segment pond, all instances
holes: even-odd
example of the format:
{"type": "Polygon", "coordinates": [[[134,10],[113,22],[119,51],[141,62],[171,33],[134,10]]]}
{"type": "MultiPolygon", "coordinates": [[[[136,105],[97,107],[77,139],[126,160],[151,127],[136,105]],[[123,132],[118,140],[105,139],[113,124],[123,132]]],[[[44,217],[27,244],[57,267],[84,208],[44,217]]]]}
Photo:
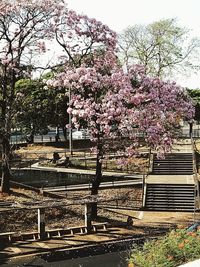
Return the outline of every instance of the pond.
{"type": "Polygon", "coordinates": [[[42,259],[37,257],[35,258],[29,258],[18,260],[13,260],[9,262],[6,264],[1,265],[1,266],[6,267],[55,267],[126,267],[128,266],[127,261],[128,256],[129,258],[129,251],[119,251],[117,252],[107,253],[105,254],[87,257],[71,259],[69,260],[64,260],[53,262],[47,262],[42,259]]]}

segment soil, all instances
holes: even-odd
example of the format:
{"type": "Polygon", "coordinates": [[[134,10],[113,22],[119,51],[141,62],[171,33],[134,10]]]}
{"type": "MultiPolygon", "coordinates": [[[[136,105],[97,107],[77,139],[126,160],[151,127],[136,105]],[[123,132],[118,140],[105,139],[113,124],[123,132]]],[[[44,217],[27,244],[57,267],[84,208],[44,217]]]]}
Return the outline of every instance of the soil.
{"type": "MultiPolygon", "coordinates": [[[[106,221],[115,226],[126,225],[127,221],[127,215],[131,214],[134,217],[135,212],[129,210],[136,208],[136,210],[141,207],[142,199],[142,188],[116,188],[114,189],[99,190],[99,196],[102,196],[106,200],[103,204],[108,206],[113,205],[118,205],[124,208],[122,212],[119,210],[100,207],[98,211],[98,221],[106,221]],[[106,201],[110,196],[119,198],[119,201],[113,203],[106,201]]],[[[48,229],[57,228],[62,228],[74,226],[84,225],[84,205],[75,206],[65,206],[57,208],[46,209],[45,214],[46,225],[48,229]]],[[[0,232],[5,232],[12,231],[21,232],[37,230],[37,210],[11,210],[13,211],[0,212],[0,232]]],[[[48,146],[32,145],[27,146],[29,147],[21,148],[15,151],[14,156],[23,159],[30,158],[36,160],[42,158],[51,158],[54,151],[65,153],[67,150],[48,146]]],[[[45,200],[49,201],[53,201],[53,199],[45,197],[29,190],[17,189],[12,188],[11,194],[0,194],[0,204],[4,201],[8,202],[8,201],[20,203],[41,201],[45,200]]],[[[155,218],[151,223],[150,229],[155,228],[162,230],[163,228],[168,229],[176,224],[174,221],[172,225],[169,224],[164,226],[163,222],[160,224],[158,215],[149,213],[147,220],[155,218]]],[[[66,199],[80,199],[90,194],[90,191],[74,191],[72,192],[67,192],[66,199]]],[[[146,223],[138,222],[135,229],[136,233],[143,233],[149,230],[148,222],[146,223]]],[[[84,152],[77,152],[77,155],[79,155],[84,152]]],[[[162,220],[167,221],[167,217],[162,220]]],[[[0,207],[0,211],[2,211],[1,205],[0,207]]],[[[170,215],[172,219],[174,215],[170,215]]],[[[184,222],[187,223],[188,219],[184,222]]],[[[200,142],[199,144],[199,150],[200,148],[200,142]]]]}
{"type": "MultiPolygon", "coordinates": [[[[77,151],[73,152],[73,156],[70,155],[68,150],[63,148],[57,148],[53,146],[37,145],[29,145],[26,147],[22,147],[14,151],[13,155],[13,159],[12,166],[15,167],[30,167],[34,163],[39,162],[40,166],[45,167],[61,167],[90,170],[95,170],[96,164],[96,160],[95,155],[92,155],[89,149],[82,151],[77,151]],[[59,159],[57,162],[53,162],[53,153],[57,152],[61,160],[68,158],[69,164],[65,165],[64,163],[60,165],[59,159]]],[[[118,159],[109,158],[105,157],[102,162],[102,169],[105,173],[105,171],[114,171],[120,173],[135,173],[139,174],[139,173],[143,174],[148,172],[149,164],[148,154],[144,153],[136,157],[129,159],[123,164],[119,164],[118,159]]],[[[144,150],[142,151],[148,151],[143,147],[139,148],[144,150]]]]}
{"type": "MultiPolygon", "coordinates": [[[[84,205],[73,205],[71,206],[65,206],[56,208],[46,209],[45,214],[45,219],[47,228],[64,228],[72,226],[84,225],[84,205]]],[[[17,231],[21,232],[28,231],[37,230],[37,210],[11,210],[13,211],[0,212],[0,232],[17,231]]],[[[141,198],[142,194],[141,188],[123,188],[119,189],[111,189],[101,190],[98,195],[102,197],[106,200],[111,196],[114,198],[118,198],[121,200],[110,202],[102,202],[103,205],[117,205],[130,208],[139,207],[141,204],[141,198]]],[[[13,188],[11,194],[0,194],[0,203],[3,201],[9,202],[26,203],[24,202],[33,203],[39,201],[43,201],[47,200],[53,202],[54,200],[40,195],[30,190],[18,189],[13,188]]],[[[127,215],[118,213],[103,208],[99,208],[98,217],[97,221],[107,221],[114,225],[118,225],[125,224],[127,219],[127,215]]],[[[90,191],[75,191],[67,193],[67,199],[80,199],[89,195],[90,195],[90,191]]]]}

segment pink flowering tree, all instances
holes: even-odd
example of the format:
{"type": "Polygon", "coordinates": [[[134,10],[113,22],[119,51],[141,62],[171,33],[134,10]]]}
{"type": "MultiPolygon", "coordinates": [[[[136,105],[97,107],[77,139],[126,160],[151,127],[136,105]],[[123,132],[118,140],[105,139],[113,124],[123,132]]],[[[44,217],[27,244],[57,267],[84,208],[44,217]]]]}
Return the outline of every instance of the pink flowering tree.
{"type": "MultiPolygon", "coordinates": [[[[91,139],[95,145],[96,156],[96,173],[95,178],[92,182],[91,195],[97,195],[102,178],[102,161],[106,150],[109,150],[108,139],[118,137],[118,127],[122,120],[122,116],[126,113],[126,108],[123,104],[123,101],[128,101],[129,92],[132,88],[130,82],[129,77],[123,73],[122,69],[120,69],[117,63],[116,56],[110,50],[99,53],[98,51],[92,53],[92,61],[86,58],[80,67],[67,67],[64,72],[59,74],[54,81],[49,82],[51,85],[62,86],[68,88],[70,87],[72,92],[72,97],[70,105],[67,111],[72,115],[72,119],[73,125],[78,129],[82,123],[88,128],[91,139]]],[[[96,205],[93,205],[92,210],[93,218],[96,217],[97,211],[96,205]]]]}
{"type": "MultiPolygon", "coordinates": [[[[102,161],[106,152],[111,150],[111,138],[119,142],[116,142],[118,151],[123,150],[128,158],[136,152],[139,142],[133,131],[135,128],[144,133],[145,139],[148,145],[157,151],[160,156],[166,153],[171,147],[174,139],[178,133],[180,119],[186,118],[191,119],[193,115],[193,109],[191,101],[182,89],[174,83],[164,82],[157,78],[150,78],[145,75],[144,69],[140,66],[134,66],[130,68],[129,73],[124,73],[122,69],[118,66],[116,57],[112,52],[108,51],[107,52],[93,56],[92,65],[85,63],[78,68],[67,67],[64,72],[58,75],[56,80],[50,82],[58,85],[72,88],[73,96],[68,111],[73,117],[72,121],[76,128],[79,128],[82,122],[87,126],[96,151],[96,173],[95,178],[92,182],[91,194],[94,195],[98,194],[99,186],[102,180],[102,161]]],[[[92,211],[92,216],[94,219],[97,215],[97,206],[93,204],[92,211]]]]}
{"type": "Polygon", "coordinates": [[[0,54],[0,77],[1,81],[0,86],[0,114],[1,118],[0,123],[0,136],[2,148],[2,171],[1,192],[9,192],[10,168],[9,169],[10,147],[9,142],[12,124],[17,110],[15,110],[15,103],[24,97],[16,94],[16,82],[23,77],[29,78],[34,68],[34,57],[41,54],[46,51],[45,41],[53,37],[52,33],[56,18],[63,15],[61,14],[67,10],[63,9],[64,3],[58,0],[40,0],[36,1],[32,0],[1,0],[0,5],[0,45],[1,49],[0,54]]]}
{"type": "Polygon", "coordinates": [[[44,69],[40,60],[35,60],[40,55],[48,51],[50,47],[45,47],[52,43],[48,41],[56,40],[58,44],[62,47],[63,53],[55,63],[54,66],[47,66],[48,69],[64,65],[75,66],[79,66],[85,57],[87,57],[96,49],[113,50],[116,44],[116,34],[100,22],[83,15],[79,15],[72,10],[69,10],[64,0],[14,0],[2,0],[0,3],[0,44],[1,48],[0,59],[1,95],[0,108],[1,124],[0,137],[2,145],[2,174],[1,191],[5,192],[9,191],[10,170],[9,166],[10,150],[9,142],[12,124],[16,113],[15,107],[15,103],[23,99],[23,95],[17,94],[15,88],[16,82],[21,78],[32,76],[32,71],[38,68],[44,69]]]}
{"type": "Polygon", "coordinates": [[[158,156],[164,156],[165,152],[169,152],[175,139],[180,135],[180,124],[181,120],[192,120],[194,113],[194,107],[191,99],[188,95],[185,89],[179,86],[175,82],[163,81],[159,78],[154,78],[146,76],[144,66],[136,65],[129,68],[129,76],[133,88],[132,95],[130,99],[130,104],[133,104],[135,108],[134,116],[130,116],[126,119],[125,123],[134,125],[138,128],[140,132],[144,133],[145,139],[150,148],[157,152],[158,156]]]}
{"type": "MultiPolygon", "coordinates": [[[[56,18],[52,26],[52,32],[55,32],[55,37],[58,45],[62,48],[62,52],[58,54],[57,52],[59,64],[56,69],[55,67],[55,72],[60,72],[64,67],[69,66],[79,67],[83,63],[89,60],[91,65],[92,59],[96,51],[104,50],[108,51],[109,50],[111,51],[115,49],[116,45],[116,33],[107,26],[93,18],[89,18],[89,17],[85,15],[81,15],[72,10],[67,10],[67,12],[63,12],[61,16],[56,18]]],[[[57,80],[54,80],[54,84],[50,80],[48,83],[49,86],[57,87],[58,85],[57,80]]],[[[70,140],[72,137],[72,129],[70,129],[70,140]]],[[[63,87],[69,92],[71,88],[66,88],[66,86],[63,87]]],[[[69,96],[70,99],[70,93],[69,96]]]]}
{"type": "Polygon", "coordinates": [[[116,33],[107,26],[93,18],[89,18],[89,17],[85,15],[81,15],[72,10],[68,10],[67,12],[55,20],[53,28],[56,34],[56,40],[62,48],[63,52],[59,57],[61,62],[65,64],[78,67],[85,59],[88,55],[92,55],[93,52],[99,49],[113,50],[116,46],[116,33]]]}

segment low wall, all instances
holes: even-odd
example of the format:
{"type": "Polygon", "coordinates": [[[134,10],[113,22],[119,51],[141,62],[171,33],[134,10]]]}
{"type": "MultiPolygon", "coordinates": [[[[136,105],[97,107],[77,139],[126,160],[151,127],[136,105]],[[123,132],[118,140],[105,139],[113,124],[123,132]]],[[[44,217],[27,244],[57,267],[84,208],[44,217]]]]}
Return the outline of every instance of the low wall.
{"type": "MultiPolygon", "coordinates": [[[[76,173],[61,172],[46,170],[20,169],[12,172],[13,176],[12,180],[17,182],[22,183],[36,187],[60,186],[79,184],[90,183],[94,177],[94,174],[76,173]]],[[[103,178],[102,182],[104,182],[115,181],[124,179],[124,175],[115,175],[115,173],[114,172],[112,177],[112,175],[107,176],[103,174],[103,178]]]]}

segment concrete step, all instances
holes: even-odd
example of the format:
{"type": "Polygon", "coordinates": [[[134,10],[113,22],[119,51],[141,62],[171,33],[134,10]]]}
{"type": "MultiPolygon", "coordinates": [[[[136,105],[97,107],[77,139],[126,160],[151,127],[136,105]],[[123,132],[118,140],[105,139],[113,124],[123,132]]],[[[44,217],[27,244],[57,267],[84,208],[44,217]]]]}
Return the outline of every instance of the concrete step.
{"type": "Polygon", "coordinates": [[[195,202],[195,190],[194,185],[189,185],[185,184],[181,185],[172,184],[174,185],[168,184],[170,185],[162,184],[149,184],[147,185],[146,196],[146,201],[145,208],[149,210],[190,210],[194,210],[195,202]]]}
{"type": "Polygon", "coordinates": [[[167,165],[159,164],[157,165],[153,165],[153,169],[157,170],[162,169],[169,169],[169,170],[173,169],[178,170],[183,170],[181,169],[185,170],[189,170],[187,169],[192,170],[193,170],[193,166],[191,165],[179,165],[171,164],[167,165]]]}
{"type": "Polygon", "coordinates": [[[166,167],[163,166],[159,167],[153,168],[153,172],[166,171],[173,172],[171,171],[178,172],[193,172],[193,168],[186,167],[182,168],[184,167],[174,167],[176,166],[166,167]]]}
{"type": "MultiPolygon", "coordinates": [[[[158,203],[159,205],[166,204],[182,205],[183,203],[182,199],[170,198],[172,199],[168,198],[163,199],[151,198],[147,198],[148,204],[151,203],[158,203]]],[[[194,203],[194,196],[193,198],[185,199],[184,200],[184,205],[186,204],[188,205],[192,205],[190,204],[194,203]]]]}
{"type": "Polygon", "coordinates": [[[193,156],[191,157],[184,157],[170,158],[158,159],[154,157],[155,158],[153,158],[155,162],[157,162],[164,161],[162,162],[169,161],[184,161],[184,160],[188,161],[192,161],[193,160],[193,156]]]}
{"type": "MultiPolygon", "coordinates": [[[[185,183],[181,184],[179,182],[178,186],[177,184],[170,184],[166,183],[168,184],[162,183],[164,184],[156,184],[156,188],[192,188],[195,186],[192,184],[183,184],[185,183]]],[[[148,184],[148,188],[155,188],[155,184],[148,184]]]]}
{"type": "Polygon", "coordinates": [[[157,172],[152,172],[152,174],[157,175],[191,175],[194,173],[191,171],[176,171],[178,172],[174,171],[170,171],[172,172],[166,171],[155,171],[157,172]]]}
{"type": "Polygon", "coordinates": [[[153,191],[155,192],[149,192],[148,190],[148,193],[147,198],[151,197],[152,199],[152,197],[157,198],[163,198],[161,197],[170,198],[179,198],[181,199],[190,197],[194,196],[194,191],[186,192],[179,192],[181,191],[172,193],[166,192],[161,192],[157,191],[159,192],[153,191]]]}
{"type": "Polygon", "coordinates": [[[194,210],[194,208],[192,207],[169,207],[170,206],[159,207],[153,206],[155,207],[145,207],[145,210],[154,211],[169,211],[167,212],[172,211],[170,212],[176,211],[191,212],[195,211],[194,210]]]}
{"type": "Polygon", "coordinates": [[[157,207],[171,207],[171,209],[176,208],[180,208],[184,209],[185,208],[189,208],[189,207],[194,209],[194,202],[193,202],[190,204],[181,205],[180,203],[173,203],[165,202],[161,203],[155,202],[150,202],[146,204],[145,208],[152,208],[156,206],[157,207]]]}
{"type": "Polygon", "coordinates": [[[156,165],[163,164],[163,165],[170,164],[179,165],[180,163],[180,165],[184,164],[188,165],[192,164],[193,166],[193,161],[183,161],[185,160],[181,161],[177,161],[171,160],[173,161],[161,161],[157,162],[159,161],[155,161],[152,163],[156,165]]]}
{"type": "Polygon", "coordinates": [[[180,192],[192,192],[194,191],[194,187],[178,187],[180,188],[176,187],[178,188],[172,187],[149,187],[148,190],[148,192],[152,192],[150,191],[155,192],[153,191],[158,192],[174,192],[172,193],[177,192],[177,193],[180,192]]]}

